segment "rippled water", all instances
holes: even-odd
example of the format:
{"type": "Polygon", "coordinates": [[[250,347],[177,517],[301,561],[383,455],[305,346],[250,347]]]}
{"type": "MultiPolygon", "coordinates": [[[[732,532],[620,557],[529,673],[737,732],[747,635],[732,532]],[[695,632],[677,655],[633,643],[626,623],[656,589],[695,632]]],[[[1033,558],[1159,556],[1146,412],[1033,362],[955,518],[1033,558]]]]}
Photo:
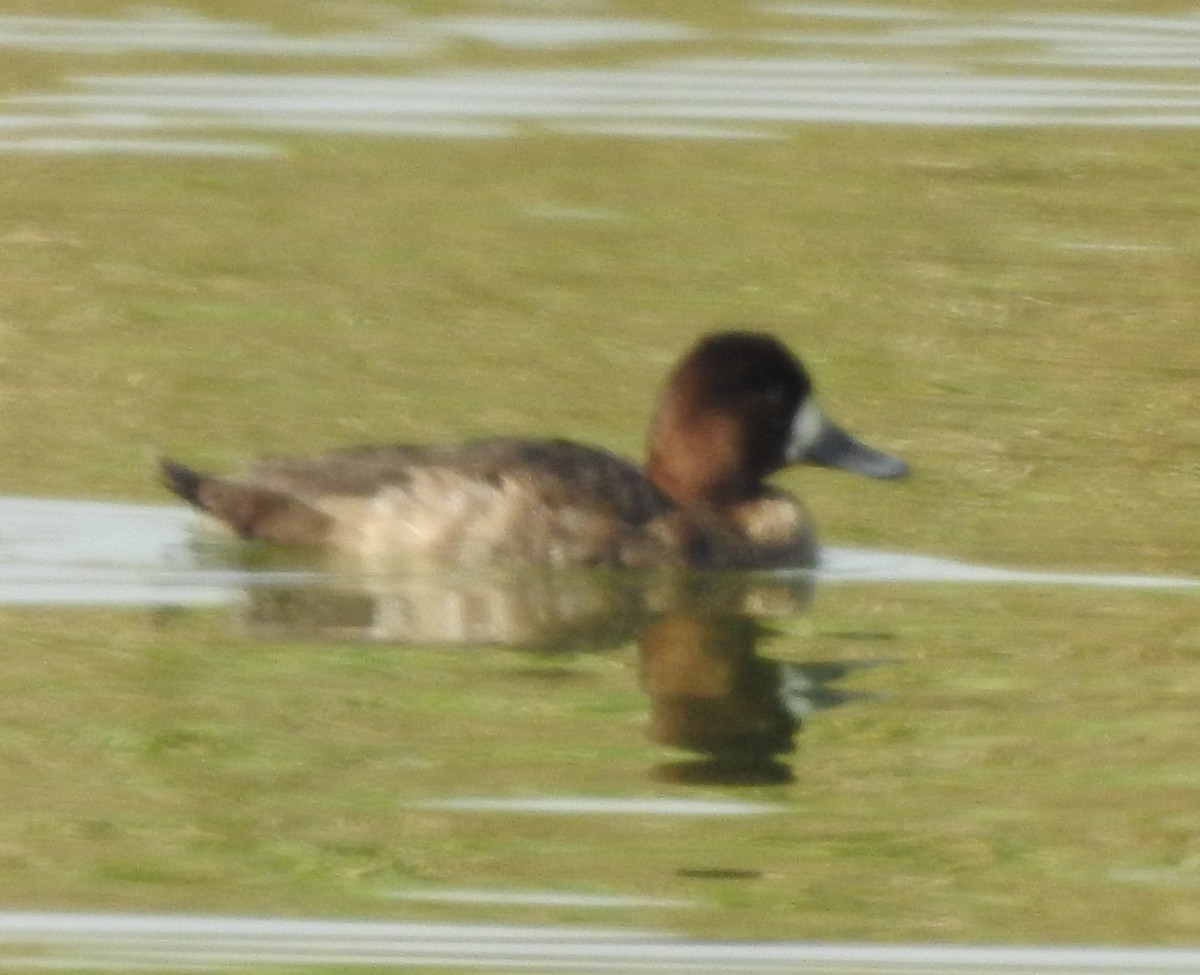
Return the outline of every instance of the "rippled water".
{"type": "Polygon", "coordinates": [[[652,931],[590,927],[418,924],[354,921],[99,914],[49,914],[0,912],[0,942],[38,945],[40,953],[5,959],[16,969],[76,967],[93,970],[224,970],[247,966],[351,966],[366,968],[429,966],[436,969],[504,971],[575,971],[593,973],[689,972],[698,975],[762,975],[779,972],[807,972],[846,975],[862,972],[951,975],[986,975],[993,972],[1119,972],[1123,975],[1162,975],[1200,970],[1200,953],[1180,950],[883,946],[728,943],[697,941],[652,931]]]}
{"type": "Polygon", "coordinates": [[[293,38],[256,24],[217,21],[188,12],[143,13],[105,19],[44,16],[0,16],[0,48],[69,52],[82,56],[153,52],[171,56],[179,68],[167,73],[74,73],[55,91],[16,92],[0,103],[0,152],[132,152],[207,155],[264,155],[285,147],[272,133],[330,133],[457,138],[512,136],[524,131],[665,138],[770,138],[807,122],[971,126],[1091,125],[1190,128],[1200,124],[1200,17],[1072,13],[978,16],[931,11],[797,3],[760,5],[746,28],[721,35],[722,56],[679,53],[716,38],[691,25],[659,21],[579,16],[407,17],[371,33],[293,38]],[[615,67],[444,69],[438,60],[464,39],[486,45],[498,53],[549,49],[570,54],[610,48],[623,54],[615,67]],[[188,68],[188,57],[213,54],[247,58],[246,72],[218,74],[188,68]],[[329,73],[326,65],[334,57],[370,60],[371,71],[329,73]],[[303,74],[270,72],[270,57],[308,60],[312,68],[303,74]],[[395,75],[380,74],[379,63],[400,63],[395,75]]]}
{"type": "MultiPolygon", "coordinates": [[[[340,568],[274,568],[240,562],[241,543],[212,541],[184,507],[0,497],[0,604],[11,606],[223,606],[254,626],[371,640],[550,644],[583,639],[635,642],[638,681],[649,702],[649,737],[692,755],[691,759],[652,769],[652,777],[678,786],[770,784],[794,781],[793,771],[777,757],[793,750],[797,731],[817,710],[868,696],[840,690],[839,680],[858,666],[780,662],[760,653],[758,628],[739,621],[803,613],[812,586],[941,584],[1071,586],[1189,591],[1200,588],[1196,580],[1156,576],[1030,572],[919,555],[831,547],[818,571],[720,579],[717,588],[632,587],[644,599],[630,607],[629,590],[564,583],[549,587],[508,580],[362,580],[340,568]]],[[[211,970],[288,966],[425,967],[437,970],[573,970],[597,972],[968,972],[1043,971],[1200,972],[1200,956],[1190,951],[827,945],[770,942],[716,943],[634,928],[354,922],[323,920],[0,912],[0,964],[9,971],[66,966],[118,972],[142,967],[211,970]]],[[[498,794],[464,793],[397,800],[422,815],[492,820],[563,820],[725,824],[793,820],[793,806],[729,795],[591,795],[584,792],[498,794]]],[[[415,886],[375,890],[378,899],[462,910],[529,909],[693,911],[698,903],[687,897],[649,897],[637,892],[415,886]]],[[[761,879],[758,870],[705,865],[678,868],[678,875],[718,882],[761,879]]]]}
{"type": "MultiPolygon", "coordinates": [[[[0,497],[0,605],[216,605],[230,602],[256,590],[303,589],[319,584],[353,586],[353,578],[307,569],[246,568],[230,558],[236,547],[207,544],[194,514],[184,507],[0,497]]],[[[1085,586],[1148,589],[1188,589],[1200,586],[1196,580],[1154,575],[1048,572],[982,565],[925,555],[829,546],[815,577],[821,585],[864,583],[976,583],[1085,586]]],[[[470,589],[472,583],[448,579],[436,584],[442,592],[470,589]]],[[[411,582],[415,595],[428,596],[430,580],[418,579],[411,582]]],[[[774,577],[781,582],[788,578],[785,572],[774,577]]],[[[805,573],[800,577],[802,589],[807,585],[805,573]]]]}
{"type": "MultiPolygon", "coordinates": [[[[790,134],[809,121],[915,125],[1196,127],[1200,122],[1200,14],[1125,16],[1093,11],[989,16],[854,4],[762,3],[744,30],[720,37],[721,53],[708,53],[713,34],[683,23],[600,16],[406,17],[360,33],[299,37],[261,26],[154,8],[107,18],[0,16],[0,50],[72,53],[74,67],[53,84],[8,93],[0,102],[0,153],[118,153],[220,157],[274,156],[287,151],[290,133],[329,133],[442,138],[511,138],[523,132],[685,139],[768,139],[790,134]],[[446,67],[463,41],[487,47],[489,67],[446,67]],[[162,71],[129,70],[121,56],[159,55],[162,71]],[[198,64],[214,54],[246,66],[216,75],[198,64]],[[537,52],[555,52],[555,68],[529,66],[537,52]]],[[[811,710],[852,699],[837,684],[844,673],[766,659],[742,619],[789,618],[803,612],[811,587],[954,584],[1191,592],[1198,580],[1131,574],[1036,572],[920,554],[830,547],[817,573],[780,574],[736,588],[723,616],[695,618],[695,592],[654,589],[653,598],[569,579],[369,580],[329,568],[246,565],[231,547],[206,541],[182,507],[0,497],[0,604],[10,607],[209,606],[254,626],[377,641],[515,644],[636,643],[656,741],[705,754],[720,754],[732,734],[745,749],[744,715],[770,712],[774,721],[753,745],[765,754],[756,784],[788,771],[775,763],[811,710]],[[678,670],[703,673],[714,662],[754,676],[752,693],[722,697],[725,741],[713,734],[717,716],[678,713],[678,670]],[[713,644],[707,658],[691,652],[688,640],[699,632],[713,644]]],[[[212,917],[0,912],[0,968],[71,967],[111,970],[327,965],[484,970],[766,972],[1200,971],[1196,952],[735,943],[716,944],[635,927],[414,924],[212,917]]],[[[431,794],[411,804],[425,816],[644,819],[663,824],[773,822],[782,810],[771,802],[699,795],[660,797],[544,793],[516,796],[431,794]]],[[[685,911],[696,900],[571,890],[399,888],[379,894],[403,902],[685,911]]],[[[728,767],[683,763],[667,770],[676,784],[729,784],[728,767]]],[[[680,869],[679,875],[755,880],[754,870],[704,866],[680,869]]],[[[1142,869],[1153,885],[1177,868],[1153,863],[1142,869]]],[[[1193,891],[1184,861],[1181,900],[1193,891]]]]}

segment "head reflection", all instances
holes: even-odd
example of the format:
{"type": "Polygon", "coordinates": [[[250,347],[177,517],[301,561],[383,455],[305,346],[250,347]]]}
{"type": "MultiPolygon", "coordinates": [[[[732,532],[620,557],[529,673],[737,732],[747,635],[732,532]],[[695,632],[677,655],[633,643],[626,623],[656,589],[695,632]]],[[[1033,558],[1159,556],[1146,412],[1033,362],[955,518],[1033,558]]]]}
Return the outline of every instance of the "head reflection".
{"type": "Polygon", "coordinates": [[[517,569],[508,572],[442,573],[415,576],[338,574],[317,585],[252,587],[248,592],[247,615],[253,626],[277,632],[414,645],[505,646],[546,653],[598,650],[636,643],[639,650],[639,681],[650,702],[649,738],[693,757],[655,768],[657,779],[685,783],[753,784],[790,781],[792,769],[778,758],[793,751],[803,720],[815,710],[842,703],[853,696],[832,685],[850,669],[846,664],[793,664],[762,656],[759,646],[771,636],[769,620],[795,617],[804,611],[811,598],[811,576],[805,573],[632,572],[628,571],[517,569]]]}
{"type": "MultiPolygon", "coordinates": [[[[694,593],[670,612],[646,624],[640,639],[641,681],[651,703],[650,737],[659,743],[697,754],[696,759],[660,765],[654,772],[663,781],[699,784],[768,784],[792,781],[792,769],[777,757],[792,752],[803,721],[816,710],[846,702],[854,695],[832,685],[854,665],[830,664],[797,664],[770,659],[759,653],[760,642],[771,633],[760,617],[694,593]]],[[[805,607],[810,591],[793,591],[793,614],[805,607]]]]}

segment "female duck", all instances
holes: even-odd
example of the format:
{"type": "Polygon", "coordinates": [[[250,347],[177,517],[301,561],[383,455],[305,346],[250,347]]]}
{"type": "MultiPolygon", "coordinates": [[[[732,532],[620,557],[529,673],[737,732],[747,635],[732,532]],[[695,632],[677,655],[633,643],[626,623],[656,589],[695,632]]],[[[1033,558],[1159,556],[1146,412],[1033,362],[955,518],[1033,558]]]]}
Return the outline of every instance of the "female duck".
{"type": "Polygon", "coordinates": [[[566,440],[486,439],[449,447],[397,446],[359,447],[311,458],[270,458],[228,478],[202,474],[174,461],[162,462],[163,482],[177,495],[249,539],[317,546],[362,556],[456,566],[504,563],[635,567],[758,568],[811,564],[816,558],[815,532],[801,502],[763,480],[786,465],[802,462],[839,467],[877,478],[896,478],[908,472],[905,462],[862,445],[824,417],[814,402],[809,377],[795,357],[772,336],[745,332],[725,332],[704,337],[680,362],[668,380],[649,427],[645,470],[607,451],[566,440]]]}

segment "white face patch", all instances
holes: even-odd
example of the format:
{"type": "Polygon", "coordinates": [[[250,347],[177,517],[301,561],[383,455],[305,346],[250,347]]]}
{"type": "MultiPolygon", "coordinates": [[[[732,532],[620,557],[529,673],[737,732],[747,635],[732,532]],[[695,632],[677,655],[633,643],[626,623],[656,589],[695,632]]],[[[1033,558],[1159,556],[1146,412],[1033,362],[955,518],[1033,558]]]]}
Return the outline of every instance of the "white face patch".
{"type": "Polygon", "coordinates": [[[814,401],[810,398],[806,398],[794,415],[790,437],[785,452],[785,460],[790,464],[799,462],[820,437],[828,425],[828,421],[814,401]]]}

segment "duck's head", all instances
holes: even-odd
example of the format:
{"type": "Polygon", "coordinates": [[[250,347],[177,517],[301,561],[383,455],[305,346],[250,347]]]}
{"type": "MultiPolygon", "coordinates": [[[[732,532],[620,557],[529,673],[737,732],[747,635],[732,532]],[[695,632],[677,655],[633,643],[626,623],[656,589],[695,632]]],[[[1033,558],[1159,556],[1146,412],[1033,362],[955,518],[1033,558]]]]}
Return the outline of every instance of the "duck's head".
{"type": "Polygon", "coordinates": [[[814,400],[811,380],[801,363],[774,336],[733,330],[703,337],[677,366],[669,378],[650,425],[647,448],[647,473],[655,485],[682,504],[726,505],[752,499],[761,493],[765,477],[786,466],[802,462],[845,469],[874,478],[898,478],[909,472],[906,462],[865,445],[827,419],[814,400]]]}

